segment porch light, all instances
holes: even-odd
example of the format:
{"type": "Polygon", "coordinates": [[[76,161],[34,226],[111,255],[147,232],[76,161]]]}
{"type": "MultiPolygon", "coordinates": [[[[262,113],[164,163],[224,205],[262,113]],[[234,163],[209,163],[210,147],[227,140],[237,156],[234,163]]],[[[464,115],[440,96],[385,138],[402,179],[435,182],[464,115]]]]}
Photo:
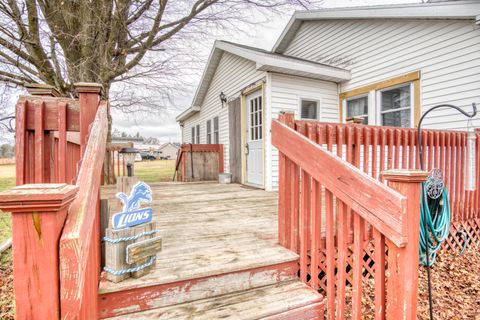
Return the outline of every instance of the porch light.
{"type": "Polygon", "coordinates": [[[219,96],[220,100],[222,104],[222,108],[223,108],[225,103],[227,102],[227,98],[225,94],[222,91],[219,96]]]}
{"type": "Polygon", "coordinates": [[[467,170],[466,175],[467,173],[465,184],[465,189],[469,191],[474,191],[476,188],[476,171],[478,170],[476,167],[476,146],[475,148],[476,140],[476,133],[473,131],[469,131],[467,138],[467,170]]]}
{"type": "Polygon", "coordinates": [[[127,171],[127,176],[132,177],[134,174],[134,167],[135,157],[138,152],[139,151],[135,148],[128,147],[120,149],[119,153],[123,155],[124,163],[126,165],[127,171]]]}

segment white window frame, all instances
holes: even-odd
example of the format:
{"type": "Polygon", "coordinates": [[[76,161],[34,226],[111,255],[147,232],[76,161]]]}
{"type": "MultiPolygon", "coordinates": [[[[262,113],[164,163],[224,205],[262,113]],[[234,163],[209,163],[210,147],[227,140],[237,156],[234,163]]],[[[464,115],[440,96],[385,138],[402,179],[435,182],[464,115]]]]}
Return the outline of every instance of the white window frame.
{"type": "Polygon", "coordinates": [[[301,96],[298,100],[298,118],[302,120],[308,120],[317,121],[321,121],[322,117],[321,112],[322,99],[305,96],[301,96]],[[317,104],[317,119],[303,118],[302,117],[302,101],[309,101],[316,102],[317,104]]]}
{"type": "Polygon", "coordinates": [[[415,92],[414,91],[413,82],[405,83],[386,88],[384,88],[375,91],[377,108],[376,109],[376,120],[378,125],[383,126],[382,119],[382,114],[387,113],[396,112],[410,109],[410,125],[408,128],[414,128],[414,115],[415,111],[414,100],[414,96],[415,92]],[[410,107],[406,107],[398,109],[394,109],[386,111],[387,112],[382,112],[381,97],[381,92],[392,90],[398,88],[407,86],[409,84],[410,94],[410,107]]]}
{"type": "MultiPolygon", "coordinates": [[[[351,97],[348,98],[343,100],[343,115],[342,115],[345,122],[346,122],[347,116],[347,101],[352,100],[367,97],[367,110],[368,124],[371,125],[372,123],[372,116],[371,99],[370,95],[371,91],[370,92],[363,94],[351,97]]],[[[376,118],[374,115],[373,120],[374,122],[376,118]]],[[[374,108],[372,112],[375,112],[374,108]]]]}

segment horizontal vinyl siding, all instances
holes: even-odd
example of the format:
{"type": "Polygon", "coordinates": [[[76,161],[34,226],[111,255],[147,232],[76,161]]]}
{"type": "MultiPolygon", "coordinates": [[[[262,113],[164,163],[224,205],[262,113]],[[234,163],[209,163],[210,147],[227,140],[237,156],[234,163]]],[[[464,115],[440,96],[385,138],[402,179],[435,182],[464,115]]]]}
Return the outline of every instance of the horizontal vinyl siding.
{"type": "MultiPolygon", "coordinates": [[[[285,53],[291,55],[321,62],[332,63],[351,70],[352,80],[340,84],[342,92],[418,70],[421,70],[421,102],[423,111],[438,104],[445,103],[455,104],[470,111],[472,102],[478,102],[480,97],[480,30],[473,21],[444,20],[440,21],[423,20],[332,20],[304,22],[285,53]]],[[[438,110],[425,120],[426,127],[448,129],[467,129],[467,123],[464,117],[453,110],[438,110]]],[[[475,120],[472,125],[480,127],[480,120],[475,120]]]]}
{"type": "MultiPolygon", "coordinates": [[[[285,111],[294,112],[297,119],[299,118],[299,104],[301,98],[317,100],[320,102],[320,121],[329,122],[339,122],[338,101],[337,84],[332,82],[304,78],[277,74],[270,74],[270,81],[266,84],[270,84],[267,99],[270,99],[270,103],[267,102],[270,109],[268,112],[272,119],[277,119],[281,111],[285,111]]],[[[266,150],[267,155],[269,155],[270,169],[267,175],[267,182],[271,181],[270,189],[276,190],[278,187],[278,150],[271,145],[271,143],[267,143],[266,150]]],[[[267,137],[269,142],[271,141],[270,130],[271,122],[267,120],[267,137]]]]}
{"type": "MultiPolygon", "coordinates": [[[[218,115],[219,119],[219,143],[224,145],[224,167],[226,172],[229,172],[229,139],[228,116],[228,109],[226,105],[223,108],[219,98],[220,93],[223,92],[231,100],[239,96],[242,89],[251,84],[261,79],[265,76],[264,72],[257,71],[255,67],[255,63],[240,57],[224,52],[221,58],[202,105],[199,112],[185,120],[184,125],[182,138],[184,142],[191,142],[191,127],[200,124],[200,143],[206,144],[206,121],[211,120],[218,115]]],[[[213,120],[212,122],[212,133],[213,131],[213,120]]]]}

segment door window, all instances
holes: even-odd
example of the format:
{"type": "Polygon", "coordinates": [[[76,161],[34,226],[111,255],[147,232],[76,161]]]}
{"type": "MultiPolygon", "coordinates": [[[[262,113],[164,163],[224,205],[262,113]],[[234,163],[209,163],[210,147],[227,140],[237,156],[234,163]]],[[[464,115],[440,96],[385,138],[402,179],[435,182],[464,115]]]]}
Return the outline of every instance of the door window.
{"type": "Polygon", "coordinates": [[[249,129],[249,133],[250,141],[254,141],[261,140],[263,132],[262,131],[263,125],[262,120],[263,122],[262,107],[262,96],[260,95],[249,100],[250,125],[249,129]]]}

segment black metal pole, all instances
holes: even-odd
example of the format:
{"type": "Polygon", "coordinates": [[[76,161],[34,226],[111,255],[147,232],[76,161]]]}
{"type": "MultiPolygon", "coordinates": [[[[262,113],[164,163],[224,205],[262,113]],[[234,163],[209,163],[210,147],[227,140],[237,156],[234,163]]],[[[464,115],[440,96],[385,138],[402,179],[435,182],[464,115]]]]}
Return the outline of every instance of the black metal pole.
{"type": "MultiPolygon", "coordinates": [[[[421,126],[423,121],[428,114],[433,111],[440,108],[452,108],[458,111],[467,117],[472,118],[476,116],[477,112],[477,108],[475,103],[472,104],[473,111],[471,115],[460,108],[454,105],[447,104],[443,104],[435,106],[426,111],[422,116],[419,121],[418,128],[418,152],[420,168],[422,170],[424,170],[423,159],[423,151],[421,130],[421,126]]],[[[428,289],[429,309],[430,319],[433,320],[433,309],[432,292],[431,285],[430,264],[429,249],[428,244],[429,236],[427,231],[426,235],[426,251],[427,277],[428,289]]],[[[421,184],[422,198],[425,193],[424,187],[425,189],[424,183],[421,184]]],[[[426,217],[424,220],[424,227],[426,232],[428,227],[426,217]]],[[[427,212],[425,207],[426,205],[425,199],[422,203],[423,208],[423,212],[427,212]]]]}

